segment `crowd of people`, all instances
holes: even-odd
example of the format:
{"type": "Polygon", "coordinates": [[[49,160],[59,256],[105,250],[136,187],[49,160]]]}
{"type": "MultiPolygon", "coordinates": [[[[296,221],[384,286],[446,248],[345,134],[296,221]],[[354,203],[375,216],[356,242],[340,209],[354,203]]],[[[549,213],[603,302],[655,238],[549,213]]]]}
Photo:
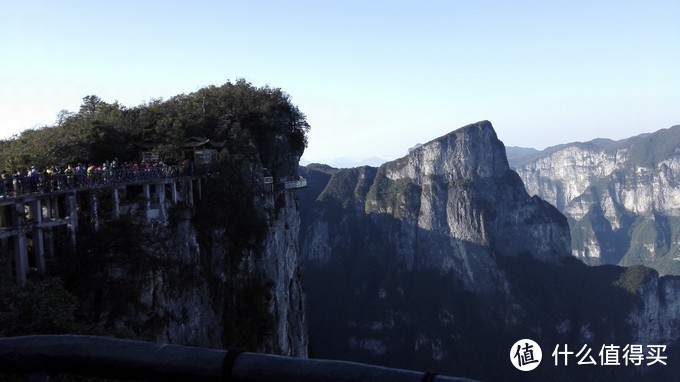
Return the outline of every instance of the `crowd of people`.
{"type": "Polygon", "coordinates": [[[109,184],[118,184],[134,182],[139,180],[186,175],[193,173],[193,164],[188,160],[184,160],[178,165],[166,165],[163,161],[153,162],[125,162],[121,164],[114,160],[105,162],[100,165],[79,163],[75,165],[69,164],[65,166],[49,166],[39,169],[33,166],[23,171],[19,170],[12,173],[2,170],[0,186],[0,197],[12,197],[32,193],[45,193],[73,189],[93,187],[109,184]]]}

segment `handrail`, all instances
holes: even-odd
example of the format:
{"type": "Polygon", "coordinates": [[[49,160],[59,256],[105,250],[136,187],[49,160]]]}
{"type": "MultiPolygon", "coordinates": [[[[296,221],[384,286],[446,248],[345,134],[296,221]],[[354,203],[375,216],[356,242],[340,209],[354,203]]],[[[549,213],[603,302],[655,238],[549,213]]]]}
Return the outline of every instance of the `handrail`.
{"type": "Polygon", "coordinates": [[[85,376],[129,380],[170,381],[208,381],[263,382],[268,381],[291,382],[296,381],[325,382],[371,382],[380,381],[417,382],[425,380],[435,380],[439,382],[470,382],[470,379],[440,376],[433,377],[433,373],[424,373],[343,361],[304,359],[256,353],[240,353],[231,351],[103,337],[76,335],[37,335],[31,336],[0,338],[0,372],[36,375],[40,373],[51,374],[73,374],[85,376]]]}
{"type": "Polygon", "coordinates": [[[42,194],[60,191],[96,188],[112,185],[133,183],[141,181],[193,175],[193,168],[186,166],[166,166],[161,167],[141,168],[137,169],[127,168],[104,170],[87,173],[83,172],[49,174],[39,174],[35,176],[14,176],[6,181],[0,181],[0,197],[8,198],[37,193],[42,194]]]}
{"type": "Polygon", "coordinates": [[[307,182],[305,178],[299,178],[301,179],[291,181],[287,181],[283,182],[283,187],[285,190],[292,189],[304,188],[307,187],[307,182]]]}

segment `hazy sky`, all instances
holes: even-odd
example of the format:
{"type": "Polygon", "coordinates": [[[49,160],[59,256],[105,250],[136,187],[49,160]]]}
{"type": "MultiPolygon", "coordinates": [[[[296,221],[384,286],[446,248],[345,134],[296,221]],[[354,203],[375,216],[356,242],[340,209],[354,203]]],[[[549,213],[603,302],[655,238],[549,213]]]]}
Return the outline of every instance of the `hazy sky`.
{"type": "Polygon", "coordinates": [[[680,124],[680,0],[500,1],[469,0],[431,1],[284,1],[60,1],[0,0],[0,139],[26,129],[53,123],[60,109],[77,111],[84,96],[91,94],[132,107],[154,98],[165,98],[243,77],[257,86],[268,85],[284,89],[307,116],[312,129],[305,158],[314,161],[337,157],[401,156],[415,143],[428,141],[464,125],[484,119],[490,120],[505,144],[540,148],[564,142],[602,137],[621,138],[680,124]]]}

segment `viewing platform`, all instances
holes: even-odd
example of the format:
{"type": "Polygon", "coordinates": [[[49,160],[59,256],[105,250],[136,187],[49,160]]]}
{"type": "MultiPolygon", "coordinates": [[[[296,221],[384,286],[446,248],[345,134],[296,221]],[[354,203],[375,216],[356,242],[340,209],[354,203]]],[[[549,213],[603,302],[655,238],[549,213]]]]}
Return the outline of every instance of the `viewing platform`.
{"type": "Polygon", "coordinates": [[[265,176],[264,181],[265,191],[270,192],[280,191],[287,190],[291,190],[302,189],[307,187],[307,182],[305,178],[299,177],[294,180],[283,180],[275,184],[274,182],[274,178],[270,176],[265,176]]]}
{"type": "MultiPolygon", "coordinates": [[[[179,203],[193,207],[195,198],[201,198],[204,175],[187,166],[155,166],[150,168],[136,168],[112,169],[89,173],[85,172],[29,176],[15,176],[0,183],[0,254],[5,260],[6,272],[12,275],[20,286],[25,286],[29,272],[46,273],[45,255],[53,257],[55,253],[55,233],[66,235],[71,245],[76,245],[78,226],[87,224],[96,231],[104,221],[117,219],[123,214],[135,216],[149,222],[167,220],[168,208],[179,203]]],[[[265,190],[270,192],[291,191],[307,187],[307,179],[299,178],[293,180],[283,179],[274,184],[274,177],[264,177],[265,190]]]]}
{"type": "Polygon", "coordinates": [[[56,230],[64,230],[71,244],[75,245],[78,226],[87,223],[96,231],[103,220],[117,219],[123,214],[130,214],[150,222],[155,220],[164,221],[167,217],[167,210],[170,206],[182,203],[190,206],[194,204],[194,198],[201,198],[201,181],[204,176],[194,173],[192,168],[177,166],[159,166],[150,168],[134,169],[118,169],[93,173],[60,174],[19,177],[13,177],[10,184],[4,181],[0,187],[0,252],[5,259],[6,271],[15,277],[19,285],[25,285],[29,270],[45,273],[45,254],[54,255],[54,235],[56,230]]]}

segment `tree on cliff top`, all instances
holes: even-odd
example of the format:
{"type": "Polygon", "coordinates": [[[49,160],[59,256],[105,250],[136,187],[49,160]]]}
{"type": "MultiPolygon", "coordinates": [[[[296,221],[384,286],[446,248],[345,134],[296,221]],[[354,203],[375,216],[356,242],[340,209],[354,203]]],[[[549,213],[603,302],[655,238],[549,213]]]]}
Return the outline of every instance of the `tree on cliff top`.
{"type": "Polygon", "coordinates": [[[141,149],[138,143],[148,140],[156,144],[156,150],[166,162],[179,159],[181,143],[190,136],[206,137],[218,141],[228,140],[232,151],[254,143],[261,153],[270,152],[271,134],[287,134],[291,150],[301,155],[307,143],[307,134],[310,128],[305,116],[291,101],[290,96],[278,88],[256,87],[241,78],[233,83],[229,81],[220,86],[208,86],[193,93],[177,95],[167,100],[153,99],[141,105],[130,108],[121,105],[117,102],[108,103],[95,95],[86,95],[78,113],[61,110],[54,125],[25,131],[9,139],[0,142],[0,167],[11,172],[33,165],[40,167],[81,162],[99,163],[107,160],[132,161],[138,160],[141,149]]]}

